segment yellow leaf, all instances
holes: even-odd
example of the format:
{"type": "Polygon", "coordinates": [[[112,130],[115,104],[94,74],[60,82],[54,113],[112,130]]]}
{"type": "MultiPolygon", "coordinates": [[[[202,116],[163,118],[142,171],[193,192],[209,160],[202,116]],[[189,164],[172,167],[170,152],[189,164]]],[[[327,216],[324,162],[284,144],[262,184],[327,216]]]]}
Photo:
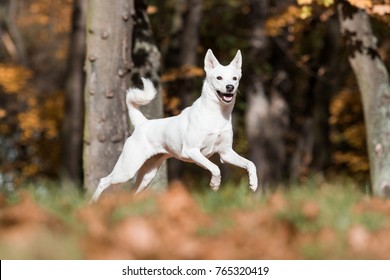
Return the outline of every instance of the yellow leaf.
{"type": "Polygon", "coordinates": [[[313,0],[297,0],[297,4],[300,5],[308,5],[312,4],[313,0]]]}
{"type": "Polygon", "coordinates": [[[31,76],[33,72],[23,67],[15,65],[10,65],[0,64],[0,87],[2,87],[7,94],[16,94],[23,90],[31,76]]]}
{"type": "Polygon", "coordinates": [[[7,115],[7,111],[3,109],[0,109],[0,119],[5,117],[7,115]]]}
{"type": "Polygon", "coordinates": [[[305,19],[306,19],[312,15],[312,11],[311,7],[307,6],[303,6],[301,9],[300,18],[304,20],[305,19]]]}
{"type": "Polygon", "coordinates": [[[372,1],[373,0],[348,0],[349,3],[354,6],[361,9],[367,9],[371,8],[373,4],[372,1]]]}
{"type": "Polygon", "coordinates": [[[334,4],[334,0],[322,0],[322,4],[326,7],[328,7],[334,4]]]}

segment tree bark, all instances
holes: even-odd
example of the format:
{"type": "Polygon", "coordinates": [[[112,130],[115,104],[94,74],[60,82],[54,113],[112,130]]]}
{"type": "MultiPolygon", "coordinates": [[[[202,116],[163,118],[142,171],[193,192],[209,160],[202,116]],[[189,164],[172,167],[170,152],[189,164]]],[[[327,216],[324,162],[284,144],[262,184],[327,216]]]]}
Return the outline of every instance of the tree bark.
{"type": "Polygon", "coordinates": [[[133,17],[135,13],[133,0],[115,0],[111,1],[99,0],[90,0],[88,4],[87,25],[87,50],[85,67],[86,71],[86,84],[84,93],[85,105],[84,150],[83,154],[84,176],[84,184],[87,190],[93,191],[96,187],[100,178],[108,175],[114,166],[123,147],[124,141],[130,135],[129,122],[125,100],[125,93],[130,84],[130,72],[133,66],[131,54],[132,46],[133,17]]]}
{"type": "Polygon", "coordinates": [[[81,184],[82,176],[82,162],[83,108],[84,104],[83,99],[83,91],[85,76],[83,69],[85,56],[86,42],[86,22],[87,0],[75,0],[73,4],[72,27],[71,40],[70,45],[66,83],[65,104],[65,113],[63,127],[63,135],[62,162],[64,177],[77,185],[81,184]]]}
{"type": "Polygon", "coordinates": [[[352,6],[346,1],[341,1],[338,5],[339,19],[341,27],[341,32],[345,41],[346,46],[349,52],[349,61],[355,74],[356,78],[362,97],[367,134],[367,139],[370,167],[371,180],[373,193],[378,196],[390,196],[390,124],[390,86],[388,72],[383,62],[378,53],[376,44],[377,40],[372,30],[368,15],[365,11],[359,10],[352,6]]]}

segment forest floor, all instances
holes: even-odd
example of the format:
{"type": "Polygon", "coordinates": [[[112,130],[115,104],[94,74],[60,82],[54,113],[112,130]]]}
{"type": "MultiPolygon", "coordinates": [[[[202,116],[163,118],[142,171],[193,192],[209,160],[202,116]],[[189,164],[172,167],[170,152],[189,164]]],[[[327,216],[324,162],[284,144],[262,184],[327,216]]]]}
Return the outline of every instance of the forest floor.
{"type": "Polygon", "coordinates": [[[89,205],[83,195],[76,191],[34,186],[10,195],[0,193],[0,259],[390,259],[390,201],[371,197],[348,183],[334,184],[324,183],[278,190],[262,196],[249,192],[245,183],[234,186],[228,183],[215,193],[209,190],[190,191],[179,182],[173,182],[168,191],[158,195],[144,194],[135,197],[126,192],[116,192],[106,195],[97,203],[89,205]]]}

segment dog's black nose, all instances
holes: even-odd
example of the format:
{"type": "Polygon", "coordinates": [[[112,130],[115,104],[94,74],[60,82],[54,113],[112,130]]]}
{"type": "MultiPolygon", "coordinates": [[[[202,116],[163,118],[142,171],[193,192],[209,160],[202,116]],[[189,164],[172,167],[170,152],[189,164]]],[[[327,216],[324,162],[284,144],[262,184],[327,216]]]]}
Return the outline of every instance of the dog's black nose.
{"type": "Polygon", "coordinates": [[[225,86],[227,87],[226,88],[228,92],[232,92],[234,90],[234,86],[230,84],[225,86]]]}

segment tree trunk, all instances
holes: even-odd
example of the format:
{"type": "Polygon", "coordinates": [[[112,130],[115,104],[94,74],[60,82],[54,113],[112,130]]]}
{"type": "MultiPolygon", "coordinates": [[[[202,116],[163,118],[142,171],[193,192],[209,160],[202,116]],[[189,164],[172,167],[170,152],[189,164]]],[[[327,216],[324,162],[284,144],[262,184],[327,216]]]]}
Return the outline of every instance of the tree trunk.
{"type": "Polygon", "coordinates": [[[314,74],[310,77],[308,89],[306,89],[305,110],[296,147],[293,154],[290,169],[290,180],[296,180],[303,176],[307,176],[312,169],[322,175],[330,164],[330,139],[329,110],[331,98],[337,91],[342,70],[343,67],[339,65],[339,53],[341,45],[337,21],[337,18],[331,18],[327,24],[323,39],[324,43],[319,55],[318,61],[314,62],[311,70],[314,74]]]}
{"type": "Polygon", "coordinates": [[[87,25],[87,50],[85,68],[86,68],[85,105],[84,150],[83,154],[84,176],[84,184],[87,190],[93,191],[96,187],[100,178],[108,175],[113,168],[123,147],[125,139],[130,135],[129,122],[125,100],[125,93],[130,84],[130,72],[133,66],[131,54],[132,46],[133,17],[135,13],[133,0],[115,0],[111,1],[99,0],[90,0],[88,4],[87,25]]]}
{"type": "MultiPolygon", "coordinates": [[[[135,0],[135,23],[133,31],[133,36],[132,57],[134,64],[131,74],[132,85],[139,87],[142,87],[141,77],[147,77],[152,80],[159,92],[153,101],[146,105],[141,107],[141,110],[147,118],[159,118],[163,117],[163,102],[160,87],[161,89],[159,75],[161,55],[155,43],[150,22],[146,10],[147,6],[144,0],[135,0]]],[[[167,168],[166,163],[164,163],[150,185],[151,189],[157,190],[165,188],[167,185],[167,168]]]]}
{"type": "Polygon", "coordinates": [[[73,4],[72,31],[69,52],[65,99],[65,114],[63,128],[62,158],[63,172],[66,179],[77,185],[81,184],[82,174],[82,144],[83,122],[83,90],[85,77],[83,69],[85,54],[85,48],[86,38],[85,29],[87,4],[88,0],[75,0],[73,4]]]}
{"type": "MultiPolygon", "coordinates": [[[[250,73],[247,91],[247,101],[248,107],[245,118],[249,145],[249,157],[255,164],[257,168],[259,183],[263,188],[277,184],[282,178],[286,159],[285,142],[285,135],[287,131],[288,121],[288,106],[278,89],[279,83],[283,81],[278,78],[283,77],[283,71],[279,72],[267,94],[262,79],[262,75],[260,69],[250,69],[250,73]]],[[[269,42],[265,32],[265,22],[269,8],[269,1],[261,1],[251,0],[249,3],[251,12],[250,17],[252,24],[252,34],[250,42],[251,47],[248,60],[260,63],[266,59],[269,42]]]]}
{"type": "Polygon", "coordinates": [[[390,143],[389,139],[390,135],[390,86],[388,72],[377,51],[376,38],[373,33],[367,13],[352,6],[346,1],[342,1],[338,6],[340,26],[342,34],[349,52],[349,61],[355,74],[356,78],[362,97],[367,134],[367,138],[372,188],[375,195],[380,196],[390,196],[390,143]]]}
{"type": "Polygon", "coordinates": [[[21,64],[26,65],[27,63],[25,48],[23,40],[15,21],[17,10],[18,0],[2,0],[0,3],[0,38],[4,44],[5,48],[13,60],[21,64]]]}
{"type": "Polygon", "coordinates": [[[197,63],[197,50],[199,42],[199,30],[202,18],[202,14],[203,0],[187,0],[187,12],[184,16],[184,25],[183,32],[181,38],[180,62],[184,66],[185,64],[195,66],[197,63]]]}

